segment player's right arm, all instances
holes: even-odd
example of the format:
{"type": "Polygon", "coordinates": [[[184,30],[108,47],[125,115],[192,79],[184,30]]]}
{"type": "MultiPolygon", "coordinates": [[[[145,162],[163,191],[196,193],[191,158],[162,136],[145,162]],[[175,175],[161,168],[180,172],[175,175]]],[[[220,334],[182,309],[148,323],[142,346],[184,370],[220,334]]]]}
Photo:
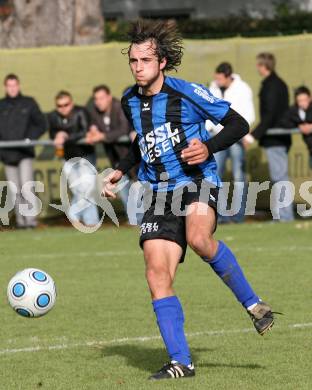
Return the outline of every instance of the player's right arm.
{"type": "MultiPolygon", "coordinates": [[[[109,197],[116,198],[114,191],[118,182],[122,177],[125,174],[138,164],[141,160],[141,154],[139,144],[138,135],[136,135],[132,143],[128,152],[127,156],[118,163],[117,169],[105,178],[102,193],[103,196],[109,197]]],[[[130,108],[128,104],[127,95],[131,90],[130,88],[126,93],[121,100],[121,103],[123,111],[132,128],[135,128],[134,124],[132,120],[131,112],[130,108]]]]}
{"type": "Polygon", "coordinates": [[[119,180],[123,177],[123,172],[117,169],[112,172],[106,177],[105,178],[103,182],[102,196],[112,198],[116,198],[116,195],[114,191],[119,180]]]}
{"type": "Polygon", "coordinates": [[[115,195],[114,190],[117,184],[124,174],[126,174],[129,170],[137,165],[141,160],[141,154],[138,142],[138,136],[136,136],[130,147],[129,151],[126,157],[120,161],[118,165],[116,170],[115,170],[104,179],[102,194],[102,196],[116,198],[116,193],[115,195]]]}

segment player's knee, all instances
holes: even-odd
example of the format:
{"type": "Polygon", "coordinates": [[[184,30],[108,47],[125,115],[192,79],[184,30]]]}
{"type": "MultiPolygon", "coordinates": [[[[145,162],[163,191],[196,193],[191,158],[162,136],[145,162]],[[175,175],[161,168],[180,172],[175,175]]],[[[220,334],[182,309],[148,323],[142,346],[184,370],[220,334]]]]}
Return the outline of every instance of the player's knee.
{"type": "Polygon", "coordinates": [[[208,243],[207,237],[203,237],[203,235],[199,234],[189,236],[187,239],[188,244],[196,253],[200,255],[205,249],[207,246],[207,241],[208,243]]]}
{"type": "Polygon", "coordinates": [[[146,267],[146,278],[148,283],[150,287],[154,287],[154,288],[166,286],[171,286],[172,282],[169,270],[162,266],[152,266],[150,265],[146,267]]]}
{"type": "Polygon", "coordinates": [[[200,234],[196,234],[187,238],[188,245],[193,249],[195,253],[202,257],[204,257],[213,258],[215,250],[215,242],[212,237],[205,235],[200,234]]]}

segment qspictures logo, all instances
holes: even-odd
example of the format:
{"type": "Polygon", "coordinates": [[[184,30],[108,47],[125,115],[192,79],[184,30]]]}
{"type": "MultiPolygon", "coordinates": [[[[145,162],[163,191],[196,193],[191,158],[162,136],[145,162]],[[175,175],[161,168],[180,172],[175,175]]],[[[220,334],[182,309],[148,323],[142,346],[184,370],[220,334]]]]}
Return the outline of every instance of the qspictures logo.
{"type": "MultiPolygon", "coordinates": [[[[93,233],[101,227],[106,216],[119,227],[119,222],[112,203],[108,198],[102,196],[103,184],[113,169],[109,167],[99,174],[90,162],[82,158],[74,158],[67,161],[63,168],[60,178],[60,204],[50,204],[50,206],[63,212],[76,229],[84,233],[93,233]],[[82,223],[73,222],[71,217],[73,208],[78,215],[92,204],[101,210],[101,218],[95,226],[86,226],[82,223]]],[[[245,204],[244,215],[255,215],[258,196],[262,191],[269,191],[270,199],[269,205],[273,220],[279,220],[281,211],[285,207],[293,206],[296,190],[303,201],[295,206],[298,215],[302,217],[312,217],[312,181],[304,181],[297,190],[293,182],[283,181],[272,184],[268,181],[247,183],[239,182],[223,182],[223,186],[219,191],[219,199],[217,203],[218,214],[222,216],[232,216],[238,213],[242,204],[245,204]],[[224,198],[225,203],[220,202],[220,198],[224,198]],[[232,184],[234,191],[229,191],[232,184]]],[[[4,182],[0,183],[0,191],[2,195],[6,187],[11,195],[6,197],[0,209],[0,220],[3,225],[9,225],[9,213],[18,207],[18,212],[24,216],[38,216],[42,209],[42,202],[36,193],[45,192],[44,183],[37,181],[25,182],[21,191],[23,198],[23,204],[17,203],[18,191],[13,182],[4,182]]],[[[114,192],[118,195],[127,190],[127,204],[126,211],[130,223],[134,225],[139,223],[138,215],[142,215],[150,208],[153,201],[153,192],[148,183],[132,182],[125,176],[117,185],[114,192]]],[[[190,182],[184,186],[175,188],[173,192],[171,207],[172,213],[177,216],[187,216],[191,209],[183,204],[183,194],[186,190],[190,192],[199,192],[196,183],[190,182]]],[[[200,187],[199,202],[203,205],[208,205],[208,199],[216,200],[209,190],[216,187],[204,180],[200,187]]],[[[163,189],[157,193],[155,208],[155,215],[164,215],[166,194],[163,189]]],[[[141,225],[141,233],[145,234],[158,229],[158,224],[147,224],[141,225]]],[[[196,211],[201,215],[205,215],[207,209],[203,206],[196,211]]],[[[170,129],[173,139],[175,136],[174,132],[170,129]]],[[[169,125],[165,131],[168,132],[169,125]]]]}

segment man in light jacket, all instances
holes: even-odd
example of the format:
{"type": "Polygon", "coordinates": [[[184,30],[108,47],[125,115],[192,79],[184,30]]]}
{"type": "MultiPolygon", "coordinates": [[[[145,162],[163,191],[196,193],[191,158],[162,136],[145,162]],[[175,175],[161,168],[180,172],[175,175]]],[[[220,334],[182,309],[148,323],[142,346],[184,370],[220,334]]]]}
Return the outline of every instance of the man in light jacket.
{"type": "MultiPolygon", "coordinates": [[[[239,141],[226,150],[216,153],[215,156],[218,168],[218,174],[222,179],[224,175],[226,161],[230,158],[231,162],[233,179],[237,190],[233,199],[231,210],[231,216],[224,216],[227,205],[227,197],[226,190],[220,191],[219,198],[219,205],[218,209],[220,214],[220,222],[242,222],[244,218],[245,204],[246,184],[245,165],[246,161],[245,150],[243,142],[239,141]]],[[[222,62],[215,70],[214,80],[210,85],[210,90],[214,96],[221,98],[231,103],[231,108],[238,112],[250,125],[255,121],[255,113],[253,101],[253,94],[249,85],[237,74],[233,73],[233,69],[230,63],[222,62]]],[[[209,120],[207,124],[207,129],[214,133],[218,133],[223,127],[219,125],[215,127],[209,120]]]]}

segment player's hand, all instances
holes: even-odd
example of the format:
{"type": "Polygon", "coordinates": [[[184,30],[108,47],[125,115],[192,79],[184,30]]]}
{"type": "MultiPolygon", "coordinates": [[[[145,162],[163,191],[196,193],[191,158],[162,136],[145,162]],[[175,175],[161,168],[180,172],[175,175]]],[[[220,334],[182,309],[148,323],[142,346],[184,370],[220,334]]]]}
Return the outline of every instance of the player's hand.
{"type": "Polygon", "coordinates": [[[85,142],[88,144],[94,144],[105,140],[104,133],[100,132],[96,126],[94,125],[92,125],[87,133],[85,138],[85,142]]]}
{"type": "Polygon", "coordinates": [[[255,139],[250,133],[248,134],[242,138],[242,144],[245,150],[250,149],[248,148],[252,145],[251,144],[255,142],[255,139]]]}
{"type": "Polygon", "coordinates": [[[132,130],[129,134],[129,139],[130,137],[131,142],[133,142],[137,135],[136,131],[132,130]]]}
{"type": "Polygon", "coordinates": [[[104,197],[107,197],[115,199],[116,198],[116,194],[114,193],[114,189],[116,188],[118,181],[122,178],[123,174],[122,171],[121,171],[117,169],[109,174],[104,180],[103,183],[103,187],[101,195],[104,197]]]}
{"type": "Polygon", "coordinates": [[[312,125],[308,123],[304,123],[304,124],[299,125],[300,132],[305,135],[307,135],[311,134],[312,130],[312,125]]]}
{"type": "Polygon", "coordinates": [[[188,147],[182,150],[181,156],[182,160],[186,162],[190,165],[194,165],[202,163],[208,159],[209,155],[208,149],[205,144],[203,144],[200,140],[196,139],[192,139],[190,142],[188,147]]]}
{"type": "Polygon", "coordinates": [[[86,134],[85,141],[87,143],[92,145],[97,143],[100,142],[104,141],[104,134],[100,132],[97,133],[97,134],[89,132],[86,134]]]}
{"type": "Polygon", "coordinates": [[[92,145],[93,143],[93,135],[90,131],[86,133],[85,140],[86,143],[92,145]]]}
{"type": "Polygon", "coordinates": [[[63,131],[58,131],[56,135],[54,141],[53,141],[56,148],[64,147],[63,146],[64,144],[68,138],[68,134],[67,133],[63,131]]]}

